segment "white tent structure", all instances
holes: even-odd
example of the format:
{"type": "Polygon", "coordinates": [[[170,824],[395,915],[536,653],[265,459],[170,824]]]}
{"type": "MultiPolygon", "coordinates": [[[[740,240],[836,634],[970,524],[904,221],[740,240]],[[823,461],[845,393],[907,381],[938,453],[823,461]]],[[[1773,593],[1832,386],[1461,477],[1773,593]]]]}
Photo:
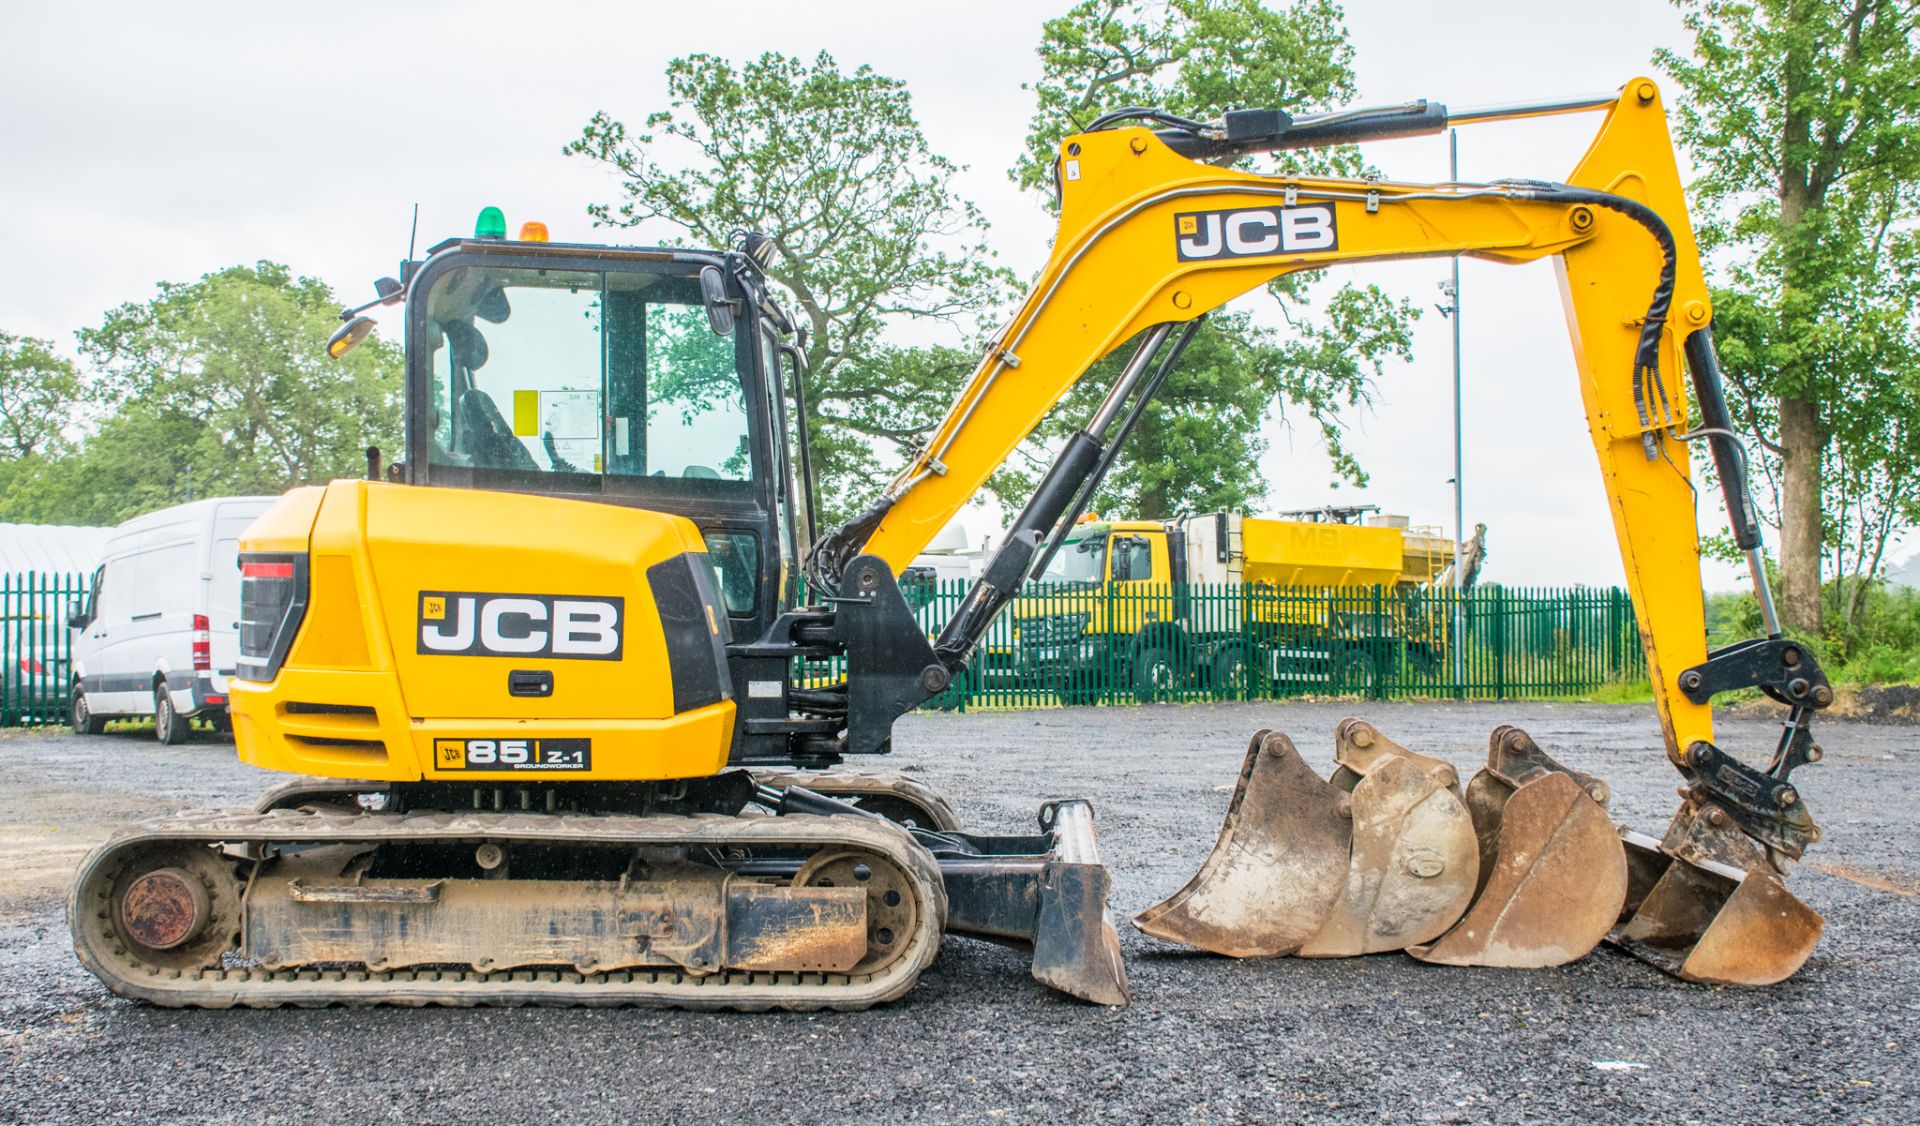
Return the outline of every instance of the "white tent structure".
{"type": "Polygon", "coordinates": [[[113,529],[105,527],[0,523],[0,575],[25,573],[90,574],[99,564],[101,555],[113,529]]]}

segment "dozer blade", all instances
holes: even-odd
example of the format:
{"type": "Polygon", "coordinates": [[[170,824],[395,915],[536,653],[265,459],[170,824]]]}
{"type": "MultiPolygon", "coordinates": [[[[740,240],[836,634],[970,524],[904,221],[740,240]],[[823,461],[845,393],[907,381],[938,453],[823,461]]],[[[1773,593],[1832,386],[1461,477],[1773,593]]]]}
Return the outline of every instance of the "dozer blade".
{"type": "Polygon", "coordinates": [[[1524,731],[1503,725],[1492,734],[1487,765],[1469,784],[1466,797],[1481,848],[1480,890],[1470,909],[1454,928],[1429,945],[1409,948],[1409,953],[1423,961],[1445,964],[1532,968],[1565,964],[1588,954],[1618,920],[1628,889],[1625,849],[1606,813],[1607,788],[1595,778],[1569,770],[1545,754],[1524,731]]]}
{"type": "Polygon", "coordinates": [[[1459,794],[1457,772],[1443,760],[1419,755],[1390,741],[1364,720],[1349,717],[1336,730],[1336,770],[1331,784],[1351,792],[1352,842],[1344,890],[1321,929],[1297,951],[1303,957],[1341,957],[1397,950],[1434,940],[1460,919],[1475,894],[1479,869],[1479,852],[1472,819],[1459,794]]]}
{"type": "Polygon", "coordinates": [[[1761,855],[1740,866],[1710,858],[1684,830],[1696,827],[1684,807],[1666,841],[1660,842],[1642,834],[1621,830],[1631,877],[1625,911],[1607,941],[1671,974],[1690,981],[1762,986],[1779,982],[1797,972],[1816,946],[1823,927],[1823,918],[1790,893],[1761,855]]]}
{"type": "Polygon", "coordinates": [[[1138,915],[1133,924],[1144,933],[1228,956],[1251,957],[1291,954],[1322,929],[1345,889],[1352,835],[1348,794],[1313,774],[1285,734],[1263,731],[1253,736],[1217,844],[1197,874],[1172,897],[1138,915]]]}

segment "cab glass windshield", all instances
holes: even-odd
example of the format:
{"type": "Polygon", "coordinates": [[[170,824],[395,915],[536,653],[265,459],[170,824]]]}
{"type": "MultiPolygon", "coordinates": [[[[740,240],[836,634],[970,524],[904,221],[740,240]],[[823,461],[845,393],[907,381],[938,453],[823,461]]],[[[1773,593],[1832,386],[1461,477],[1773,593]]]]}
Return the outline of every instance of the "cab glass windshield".
{"type": "Polygon", "coordinates": [[[1067,540],[1049,562],[1039,581],[1043,582],[1097,585],[1105,579],[1107,536],[1101,535],[1093,538],[1067,540]]]}
{"type": "Polygon", "coordinates": [[[712,333],[695,278],[638,272],[461,266],[434,278],[426,297],[425,347],[431,352],[430,463],[512,473],[679,479],[723,491],[744,491],[754,477],[746,401],[735,339],[712,333]]]}

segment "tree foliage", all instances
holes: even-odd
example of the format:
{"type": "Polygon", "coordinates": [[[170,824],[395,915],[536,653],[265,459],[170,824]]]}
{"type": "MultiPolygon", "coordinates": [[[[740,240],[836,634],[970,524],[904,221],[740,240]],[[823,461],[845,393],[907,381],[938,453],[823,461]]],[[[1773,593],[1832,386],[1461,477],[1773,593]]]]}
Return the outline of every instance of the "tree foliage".
{"type": "Polygon", "coordinates": [[[55,353],[52,342],[0,332],[0,458],[17,459],[58,454],[69,444],[65,431],[79,421],[75,414],[87,397],[85,387],[71,362],[55,353]]]}
{"type": "Polygon", "coordinates": [[[767,273],[792,293],[809,336],[810,412],[818,473],[829,513],[842,514],[865,499],[887,453],[916,433],[898,420],[934,412],[956,388],[919,382],[923,364],[903,373],[889,368],[899,355],[882,348],[882,333],[892,321],[915,319],[961,323],[1002,297],[1009,280],[981,235],[987,223],[948,183],[957,167],[932,150],[913,113],[911,97],[902,83],[864,66],[846,72],[825,52],[809,62],[770,52],[742,66],[705,54],[676,59],[667,66],[668,108],[651,113],[637,134],[606,112],[597,113],[565,151],[605,165],[619,176],[618,200],[589,208],[597,222],[622,228],[657,222],[669,228],[662,241],[722,247],[742,228],[770,235],[781,253],[767,273]]]}
{"type": "Polygon", "coordinates": [[[1920,324],[1915,315],[1920,256],[1920,55],[1916,55],[1916,6],[1909,0],[1679,0],[1695,42],[1692,56],[1662,51],[1657,60],[1685,89],[1675,114],[1679,136],[1703,173],[1691,187],[1702,243],[1717,267],[1716,326],[1736,415],[1758,441],[1761,500],[1781,533],[1782,609],[1791,625],[1818,635],[1829,610],[1838,611],[1837,629],[1859,624],[1861,587],[1877,576],[1889,537],[1920,517],[1915,472],[1920,463],[1920,324]],[[1823,569],[1844,581],[1823,585],[1823,569]]]}
{"type": "Polygon", "coordinates": [[[323,282],[294,276],[283,266],[265,262],[218,271],[191,283],[161,283],[157,297],[110,311],[100,325],[77,334],[94,380],[90,392],[106,413],[76,448],[0,466],[0,510],[7,518],[57,522],[114,523],[135,514],[198,496],[277,493],[296,485],[363,474],[366,445],[397,449],[400,435],[401,364],[397,347],[371,339],[341,361],[327,360],[323,346],[337,322],[337,306],[323,282]]]}
{"type": "MultiPolygon", "coordinates": [[[[1218,316],[1201,332],[1132,437],[1098,503],[1115,513],[1159,517],[1183,510],[1244,509],[1268,495],[1256,463],[1266,446],[1257,432],[1272,405],[1286,422],[1297,412],[1320,438],[1338,478],[1364,487],[1367,473],[1343,442],[1347,417],[1371,404],[1373,383],[1389,359],[1411,359],[1411,325],[1419,310],[1376,286],[1342,286],[1315,309],[1318,273],[1286,275],[1265,288],[1286,329],[1268,328],[1244,312],[1218,316]]],[[[1329,0],[1297,0],[1270,6],[1255,0],[1083,0],[1065,15],[1046,23],[1038,50],[1043,76],[1030,86],[1036,102],[1026,147],[1010,175],[1023,186],[1052,192],[1052,166],[1062,139],[1102,113],[1139,105],[1205,120],[1233,107],[1273,107],[1299,113],[1338,107],[1353,100],[1352,52],[1340,8],[1329,0]]],[[[1357,176],[1367,171],[1356,149],[1341,147],[1272,154],[1240,162],[1264,171],[1357,176]]],[[[1124,348],[1094,367],[1077,391],[1041,428],[1040,438],[1058,439],[1079,426],[1124,362],[1124,348]]]]}

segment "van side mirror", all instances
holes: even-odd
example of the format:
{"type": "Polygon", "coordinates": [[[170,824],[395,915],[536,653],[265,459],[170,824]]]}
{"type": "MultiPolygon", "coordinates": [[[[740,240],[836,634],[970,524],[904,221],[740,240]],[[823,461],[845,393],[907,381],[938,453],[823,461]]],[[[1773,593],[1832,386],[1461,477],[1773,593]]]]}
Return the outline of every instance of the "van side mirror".
{"type": "Polygon", "coordinates": [[[67,604],[67,626],[71,629],[83,629],[89,623],[85,615],[82,604],[79,600],[69,600],[67,604]]]}

